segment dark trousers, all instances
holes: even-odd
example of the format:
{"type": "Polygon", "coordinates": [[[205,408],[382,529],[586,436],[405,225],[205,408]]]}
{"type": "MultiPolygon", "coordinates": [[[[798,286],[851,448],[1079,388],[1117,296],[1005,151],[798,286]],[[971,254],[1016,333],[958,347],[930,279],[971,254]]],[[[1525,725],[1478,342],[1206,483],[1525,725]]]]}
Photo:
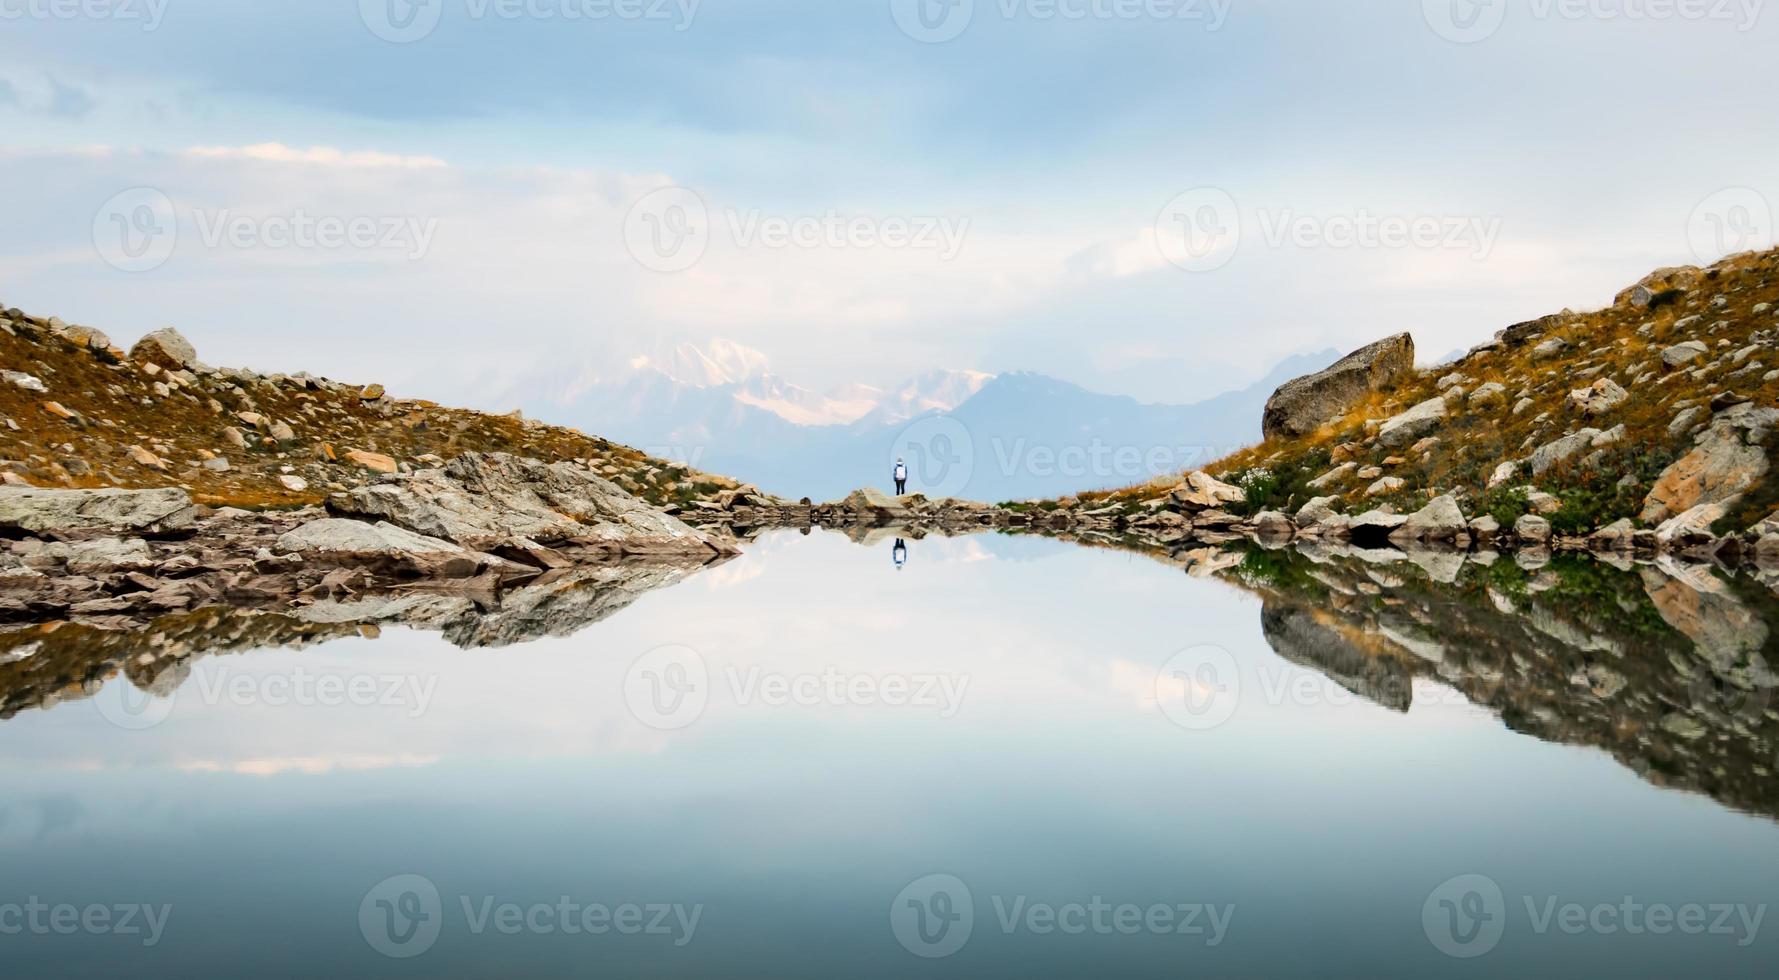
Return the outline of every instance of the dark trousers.
{"type": "Polygon", "coordinates": [[[906,489],[906,479],[895,479],[896,489],[896,493],[898,496],[904,494],[906,489]]]}

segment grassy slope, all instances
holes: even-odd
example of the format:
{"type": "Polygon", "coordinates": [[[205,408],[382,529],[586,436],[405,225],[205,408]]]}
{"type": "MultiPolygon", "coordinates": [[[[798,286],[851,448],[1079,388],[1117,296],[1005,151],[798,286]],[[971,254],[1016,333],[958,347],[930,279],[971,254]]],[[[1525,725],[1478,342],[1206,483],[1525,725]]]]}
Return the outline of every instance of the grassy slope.
{"type": "MultiPolygon", "coordinates": [[[[39,486],[139,488],[182,485],[200,502],[255,507],[318,503],[331,490],[361,483],[375,475],[345,458],[349,449],[385,454],[410,465],[426,453],[446,458],[468,451],[502,451],[549,460],[580,460],[657,506],[737,485],[732,481],[688,470],[572,429],[409,400],[361,398],[361,387],[277,376],[202,374],[162,395],[154,385],[169,383],[168,371],[154,373],[119,350],[93,351],[48,332],[44,321],[28,319],[0,329],[0,368],[34,375],[49,388],[45,394],[0,381],[0,466],[39,486]],[[277,479],[286,467],[310,484],[306,491],[287,490],[277,479]],[[296,437],[280,445],[267,434],[276,420],[288,424],[296,437]],[[164,460],[164,469],[136,461],[128,453],[136,446],[164,460]],[[247,436],[248,447],[231,446],[223,430],[232,426],[247,436]],[[52,401],[79,416],[77,420],[62,419],[44,406],[52,401]],[[228,473],[201,467],[203,459],[227,458],[228,473]],[[243,411],[266,416],[256,428],[237,416],[243,411]]],[[[9,311],[0,322],[18,320],[9,311]]]]}
{"type": "MultiPolygon", "coordinates": [[[[1370,497],[1364,492],[1375,480],[1350,477],[1321,492],[1340,496],[1350,513],[1385,504],[1411,511],[1441,492],[1459,492],[1472,515],[1493,511],[1511,515],[1518,505],[1502,489],[1490,494],[1485,485],[1499,462],[1527,457],[1532,450],[1580,428],[1625,425],[1627,438],[1593,471],[1574,463],[1549,472],[1536,483],[1565,502],[1564,523],[1584,530],[1636,515],[1655,476],[1692,445],[1692,428],[1670,435],[1668,425],[1687,403],[1703,406],[1706,421],[1712,397],[1729,391],[1769,407],[1779,402],[1779,347],[1753,338],[1779,329],[1779,250],[1731,257],[1703,272],[1693,289],[1650,308],[1633,308],[1626,294],[1608,308],[1589,313],[1560,315],[1544,336],[1523,345],[1476,352],[1459,363],[1428,370],[1391,391],[1377,393],[1337,422],[1305,437],[1272,440],[1230,456],[1209,469],[1218,476],[1251,488],[1251,509],[1294,509],[1318,493],[1302,485],[1346,457],[1406,481],[1401,491],[1370,497]],[[1506,385],[1506,404],[1474,409],[1460,402],[1435,435],[1439,441],[1419,454],[1372,444],[1366,426],[1440,395],[1439,380],[1454,373],[1467,393],[1490,381],[1506,385]],[[1629,391],[1626,403],[1596,419],[1586,419],[1568,405],[1569,393],[1609,377],[1629,391]],[[1663,372],[1660,352],[1690,339],[1705,342],[1711,352],[1682,371],[1663,372]],[[1548,336],[1568,341],[1568,350],[1554,358],[1536,360],[1533,349],[1548,336]],[[1736,363],[1733,355],[1751,346],[1758,348],[1736,363]],[[1531,405],[1514,413],[1522,397],[1531,405]]],[[[1742,527],[1767,515],[1779,501],[1779,482],[1770,474],[1769,483],[1750,493],[1730,522],[1742,527]]],[[[1139,501],[1163,496],[1175,481],[1167,480],[1091,497],[1139,501]]],[[[1532,481],[1524,471],[1514,484],[1532,481]]]]}

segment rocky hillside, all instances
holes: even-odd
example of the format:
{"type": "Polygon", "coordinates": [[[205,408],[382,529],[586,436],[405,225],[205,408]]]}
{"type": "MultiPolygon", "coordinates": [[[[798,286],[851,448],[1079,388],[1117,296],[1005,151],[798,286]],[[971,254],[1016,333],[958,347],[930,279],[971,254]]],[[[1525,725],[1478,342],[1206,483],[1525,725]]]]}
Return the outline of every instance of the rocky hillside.
{"type": "Polygon", "coordinates": [[[435,467],[465,452],[502,452],[549,462],[577,461],[655,506],[685,505],[738,487],[733,481],[674,465],[572,429],[393,397],[379,384],[346,384],[303,374],[281,375],[206,366],[177,330],[157,330],[125,351],[97,330],[6,309],[0,313],[0,483],[55,488],[183,488],[199,503],[248,507],[284,507],[318,504],[330,494],[362,486],[380,475],[435,467]]]}
{"type": "MultiPolygon", "coordinates": [[[[1761,524],[1779,505],[1779,474],[1770,466],[1779,393],[1779,250],[1733,256],[1709,268],[1662,269],[1619,294],[1610,306],[1590,313],[1564,312],[1508,327],[1455,362],[1430,370],[1413,369],[1413,341],[1405,335],[1378,342],[1324,371],[1282,386],[1266,410],[1266,442],[1223,461],[1210,471],[1242,492],[1218,504],[1242,518],[1285,516],[1299,526],[1368,513],[1415,515],[1434,501],[1457,533],[1489,534],[1521,527],[1531,539],[1582,538],[1602,530],[1627,540],[1643,534],[1651,545],[1734,538],[1740,532],[1773,530],[1761,524]]],[[[1163,504],[1180,489],[1176,479],[1082,499],[1082,508],[1163,504]]]]}

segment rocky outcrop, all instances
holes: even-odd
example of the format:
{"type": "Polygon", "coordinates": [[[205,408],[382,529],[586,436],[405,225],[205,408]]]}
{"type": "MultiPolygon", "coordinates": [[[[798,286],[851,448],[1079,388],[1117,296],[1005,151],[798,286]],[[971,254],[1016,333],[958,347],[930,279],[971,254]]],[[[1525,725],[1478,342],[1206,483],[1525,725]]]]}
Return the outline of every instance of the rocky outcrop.
{"type": "Polygon", "coordinates": [[[138,490],[70,490],[0,487],[0,530],[10,529],[34,534],[100,531],[160,534],[182,531],[190,527],[196,514],[189,494],[179,489],[138,490]]]}
{"type": "Polygon", "coordinates": [[[732,548],[649,506],[585,468],[569,463],[548,464],[505,454],[472,453],[460,456],[441,468],[395,476],[329,497],[328,509],[336,515],[387,522],[410,531],[480,551],[528,545],[603,547],[619,554],[678,552],[730,553],[732,548]]]}
{"type": "Polygon", "coordinates": [[[281,554],[292,554],[345,567],[371,568],[388,564],[427,577],[466,578],[489,570],[502,577],[535,577],[539,570],[489,555],[472,552],[453,543],[420,535],[386,522],[372,524],[360,521],[331,518],[309,522],[279,537],[272,550],[281,554]]]}
{"type": "Polygon", "coordinates": [[[1661,474],[1646,499],[1641,519],[1651,524],[1669,521],[1697,508],[1708,507],[1717,509],[1709,524],[1765,476],[1769,466],[1766,450],[1761,443],[1779,422],[1779,410],[1759,408],[1746,404],[1734,407],[1718,416],[1696,441],[1693,449],[1661,474]]]}
{"type": "Polygon", "coordinates": [[[1356,406],[1372,393],[1389,389],[1411,374],[1414,367],[1415,348],[1411,335],[1404,333],[1375,343],[1354,352],[1323,371],[1290,381],[1276,390],[1265,407],[1262,426],[1267,439],[1309,434],[1356,406]]]}

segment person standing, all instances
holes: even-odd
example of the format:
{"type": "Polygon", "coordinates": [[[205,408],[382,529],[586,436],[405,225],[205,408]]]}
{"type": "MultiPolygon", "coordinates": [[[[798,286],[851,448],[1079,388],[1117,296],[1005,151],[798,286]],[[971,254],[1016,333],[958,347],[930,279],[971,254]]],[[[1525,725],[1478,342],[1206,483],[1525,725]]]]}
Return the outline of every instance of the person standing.
{"type": "Polygon", "coordinates": [[[903,459],[899,457],[893,469],[893,475],[896,496],[905,495],[908,476],[907,467],[903,459]]]}

